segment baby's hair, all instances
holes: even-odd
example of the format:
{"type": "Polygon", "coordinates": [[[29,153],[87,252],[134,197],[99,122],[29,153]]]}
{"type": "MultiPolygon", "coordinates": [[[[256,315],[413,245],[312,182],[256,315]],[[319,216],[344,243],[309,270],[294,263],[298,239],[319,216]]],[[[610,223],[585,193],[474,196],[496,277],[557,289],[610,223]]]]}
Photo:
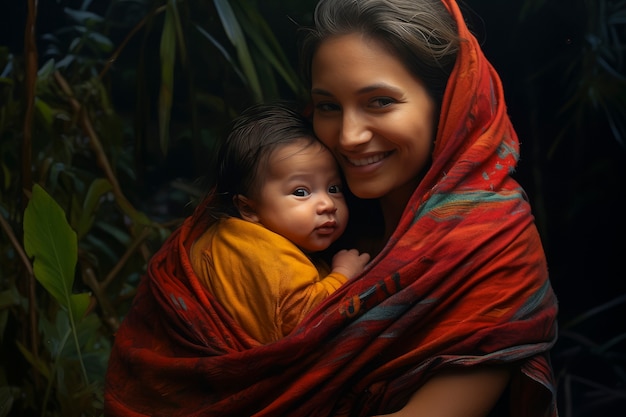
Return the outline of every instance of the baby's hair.
{"type": "Polygon", "coordinates": [[[263,183],[268,162],[273,152],[280,147],[302,141],[303,148],[319,143],[314,135],[311,123],[297,108],[296,104],[286,101],[275,101],[275,102],[256,104],[243,111],[233,122],[232,129],[225,141],[223,141],[218,152],[218,168],[215,185],[213,189],[214,196],[210,213],[215,217],[233,216],[240,217],[238,210],[233,201],[233,197],[240,195],[253,197],[255,192],[259,190],[263,183]]]}

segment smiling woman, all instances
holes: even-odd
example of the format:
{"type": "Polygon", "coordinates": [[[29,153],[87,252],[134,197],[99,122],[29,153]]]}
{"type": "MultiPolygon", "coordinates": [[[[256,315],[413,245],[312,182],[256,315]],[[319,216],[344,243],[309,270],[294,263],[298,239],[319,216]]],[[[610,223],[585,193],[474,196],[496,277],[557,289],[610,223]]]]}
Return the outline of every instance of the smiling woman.
{"type": "MultiPolygon", "coordinates": [[[[358,2],[321,0],[316,8],[315,27],[307,32],[302,52],[303,72],[311,89],[314,131],[337,157],[351,191],[359,198],[378,201],[384,221],[384,231],[372,245],[360,246],[377,255],[367,275],[380,275],[388,262],[401,262],[409,268],[403,277],[413,284],[432,285],[432,296],[447,287],[446,298],[463,297],[445,316],[458,317],[430,323],[431,330],[421,333],[420,339],[426,346],[431,338],[459,337],[476,323],[470,318],[472,309],[485,308],[479,315],[509,319],[513,329],[517,326],[511,296],[527,301],[533,292],[543,300],[537,311],[539,317],[547,313],[549,331],[536,354],[525,352],[529,364],[492,367],[510,362],[514,357],[495,362],[474,357],[472,366],[452,365],[465,356],[459,355],[423,384],[395,415],[485,416],[509,384],[524,388],[509,398],[515,408],[523,407],[530,395],[543,402],[542,410],[523,409],[522,415],[556,415],[556,400],[546,395],[553,390],[550,364],[541,352],[554,341],[556,304],[548,279],[543,249],[523,190],[510,176],[520,158],[517,137],[508,118],[500,79],[467,29],[455,1],[364,0],[358,2]],[[515,283],[525,285],[499,294],[502,303],[489,304],[487,295],[515,283]],[[538,374],[525,368],[536,361],[540,363],[538,374]],[[472,264],[471,270],[458,269],[459,262],[472,264]],[[510,268],[514,262],[527,273],[510,268]],[[483,264],[479,260],[485,255],[489,261],[483,264]],[[537,387],[530,381],[543,381],[537,387]],[[463,310],[470,314],[455,316],[463,310]]],[[[351,309],[368,310],[378,303],[369,296],[356,298],[351,309]]],[[[519,341],[508,340],[501,348],[519,343],[518,350],[537,336],[522,332],[519,341]]],[[[495,323],[480,331],[509,339],[495,323]]],[[[399,269],[396,284],[403,289],[406,285],[399,269]]],[[[393,403],[390,384],[383,396],[393,403]]],[[[446,348],[434,348],[434,361],[446,348]]],[[[468,352],[474,349],[461,343],[456,348],[468,352]]],[[[499,351],[496,345],[482,352],[499,351]]]]}
{"type": "MultiPolygon", "coordinates": [[[[334,416],[423,415],[434,417],[484,417],[488,416],[553,417],[557,415],[549,353],[556,338],[556,299],[549,280],[544,252],[525,193],[511,176],[519,157],[519,142],[507,114],[500,78],[483,54],[454,0],[320,0],[315,11],[315,26],[305,30],[302,62],[312,96],[312,121],[315,133],[339,161],[351,193],[352,223],[348,233],[358,249],[376,255],[368,265],[304,315],[292,331],[262,346],[233,320],[240,310],[234,299],[225,307],[201,281],[188,259],[195,243],[208,227],[203,206],[177,231],[152,261],[131,310],[117,335],[107,378],[106,415],[334,416]],[[361,216],[363,204],[374,205],[383,218],[361,216]],[[370,230],[384,230],[371,240],[370,230]],[[139,374],[142,384],[133,381],[139,374]]],[[[334,183],[329,177],[324,187],[298,185],[281,200],[327,192],[315,213],[336,214],[338,218],[321,222],[322,226],[341,221],[339,204],[335,212],[329,202],[336,198],[334,183]]],[[[321,157],[316,147],[291,148],[284,162],[296,155],[321,157]]],[[[242,274],[233,269],[228,285],[240,285],[242,274]]],[[[241,198],[238,210],[254,210],[254,206],[241,198]]]]}

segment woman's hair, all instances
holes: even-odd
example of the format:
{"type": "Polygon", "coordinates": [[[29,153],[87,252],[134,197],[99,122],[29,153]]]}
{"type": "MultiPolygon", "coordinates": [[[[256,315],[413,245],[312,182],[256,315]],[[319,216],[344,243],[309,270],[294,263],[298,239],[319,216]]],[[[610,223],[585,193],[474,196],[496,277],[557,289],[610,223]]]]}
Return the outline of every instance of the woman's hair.
{"type": "Polygon", "coordinates": [[[217,162],[218,170],[214,187],[212,191],[214,199],[209,210],[211,215],[215,217],[232,216],[241,217],[232,199],[238,195],[253,196],[262,185],[265,178],[265,172],[272,153],[278,148],[298,141],[302,142],[304,148],[318,142],[313,132],[311,124],[292,103],[285,101],[253,105],[242,112],[233,122],[232,129],[219,149],[217,162]]]}
{"type": "Polygon", "coordinates": [[[386,45],[425,86],[431,96],[440,108],[447,82],[455,62],[460,42],[455,21],[440,0],[319,0],[314,13],[314,28],[303,28],[304,36],[300,49],[301,53],[302,76],[307,84],[311,85],[311,66],[313,57],[321,43],[329,38],[352,33],[359,33],[386,45]]]}

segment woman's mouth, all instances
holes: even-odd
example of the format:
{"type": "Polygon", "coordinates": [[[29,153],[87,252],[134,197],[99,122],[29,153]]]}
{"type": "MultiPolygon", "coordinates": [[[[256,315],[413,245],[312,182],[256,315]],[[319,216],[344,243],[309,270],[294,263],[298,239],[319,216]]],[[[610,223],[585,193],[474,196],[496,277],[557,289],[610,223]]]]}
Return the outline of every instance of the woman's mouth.
{"type": "Polygon", "coordinates": [[[345,155],[345,159],[351,164],[359,167],[373,164],[382,160],[388,156],[392,152],[385,152],[361,158],[352,158],[345,155]]]}

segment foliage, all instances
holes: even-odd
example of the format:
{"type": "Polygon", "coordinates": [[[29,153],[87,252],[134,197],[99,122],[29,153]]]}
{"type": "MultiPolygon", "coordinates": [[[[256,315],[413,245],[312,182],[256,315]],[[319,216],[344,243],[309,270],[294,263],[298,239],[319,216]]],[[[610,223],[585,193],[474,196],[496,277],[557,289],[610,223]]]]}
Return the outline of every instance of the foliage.
{"type": "Polygon", "coordinates": [[[553,356],[557,366],[560,391],[561,415],[568,417],[583,416],[610,415],[620,409],[620,405],[626,400],[626,354],[624,350],[626,339],[626,330],[617,328],[605,341],[606,335],[600,335],[590,330],[590,326],[597,326],[611,321],[612,316],[620,317],[619,309],[626,306],[626,293],[583,313],[563,324],[560,334],[559,346],[553,356]],[[604,377],[598,380],[598,374],[604,377]]]}
{"type": "Polygon", "coordinates": [[[553,284],[561,301],[559,340],[552,354],[557,377],[560,413],[563,417],[620,416],[626,401],[626,329],[621,318],[626,311],[625,287],[618,264],[624,253],[623,236],[626,223],[620,206],[626,189],[626,72],[626,0],[565,0],[559,1],[525,0],[519,23],[522,29],[515,44],[525,54],[519,61],[526,78],[511,89],[525,108],[526,119],[517,123],[525,126],[524,135],[531,143],[532,175],[533,199],[548,257],[553,284]]]}
{"type": "MultiPolygon", "coordinates": [[[[246,104],[285,94],[302,95],[301,86],[271,30],[251,2],[242,0],[188,1],[116,1],[104,3],[64,1],[64,22],[36,40],[26,35],[24,56],[13,56],[6,47],[0,48],[0,179],[0,265],[0,356],[13,359],[0,367],[0,416],[77,416],[102,414],[104,377],[113,335],[128,308],[147,261],[180,220],[172,215],[172,203],[190,208],[203,190],[188,178],[153,179],[150,173],[159,171],[180,142],[189,141],[201,163],[195,169],[202,169],[230,119],[246,104]],[[114,103],[119,87],[128,88],[129,82],[137,88],[136,112],[114,103]],[[167,193],[154,193],[160,187],[167,188],[167,193]]],[[[36,34],[36,1],[28,2],[27,33],[36,34]]]]}
{"type": "Polygon", "coordinates": [[[99,319],[93,314],[85,318],[90,299],[87,293],[73,294],[74,271],[78,255],[76,234],[66,221],[65,214],[61,208],[39,185],[35,184],[32,196],[24,212],[24,247],[27,255],[33,259],[33,273],[38,282],[43,286],[61,308],[50,313],[54,323],[48,322],[47,317],[41,317],[40,326],[43,337],[47,341],[46,360],[38,358],[18,341],[18,347],[26,359],[46,380],[45,396],[40,407],[45,411],[53,385],[58,387],[57,398],[63,415],[76,415],[86,412],[95,414],[89,403],[73,402],[70,389],[73,386],[84,386],[88,392],[96,394],[102,390],[102,379],[105,361],[102,355],[94,355],[99,349],[93,349],[93,343],[103,344],[98,336],[99,319]],[[67,372],[74,369],[82,371],[73,373],[67,372]],[[95,361],[89,368],[91,372],[87,371],[87,365],[95,361]],[[93,383],[93,371],[97,371],[93,383]],[[82,354],[83,349],[88,355],[82,354]]]}

